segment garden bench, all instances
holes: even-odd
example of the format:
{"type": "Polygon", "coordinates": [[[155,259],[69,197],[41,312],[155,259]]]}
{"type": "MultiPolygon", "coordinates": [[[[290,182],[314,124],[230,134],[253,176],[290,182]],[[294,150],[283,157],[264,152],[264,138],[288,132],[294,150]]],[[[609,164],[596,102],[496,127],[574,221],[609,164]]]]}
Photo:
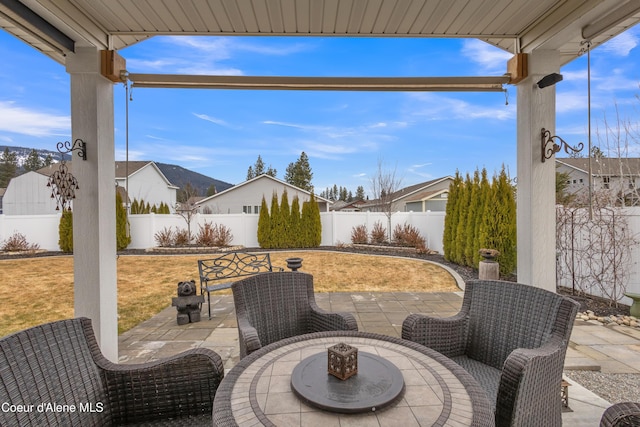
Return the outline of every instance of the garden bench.
{"type": "Polygon", "coordinates": [[[209,319],[211,319],[211,312],[210,293],[226,289],[230,289],[234,280],[224,281],[227,279],[233,279],[253,275],[264,272],[281,271],[285,270],[280,267],[272,267],[269,253],[258,254],[243,252],[228,252],[211,259],[198,260],[201,290],[201,295],[207,294],[207,299],[209,319]]]}

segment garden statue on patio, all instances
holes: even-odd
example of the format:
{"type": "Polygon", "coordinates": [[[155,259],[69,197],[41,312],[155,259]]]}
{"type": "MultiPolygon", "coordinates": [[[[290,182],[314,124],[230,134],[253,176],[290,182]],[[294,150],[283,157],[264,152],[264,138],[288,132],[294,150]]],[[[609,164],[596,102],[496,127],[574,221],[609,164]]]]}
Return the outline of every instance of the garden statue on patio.
{"type": "Polygon", "coordinates": [[[172,306],[176,306],[178,314],[177,315],[177,324],[181,325],[198,322],[201,320],[200,311],[201,305],[204,301],[204,295],[196,295],[196,289],[195,280],[179,282],[177,286],[177,291],[178,297],[172,298],[172,306]]]}

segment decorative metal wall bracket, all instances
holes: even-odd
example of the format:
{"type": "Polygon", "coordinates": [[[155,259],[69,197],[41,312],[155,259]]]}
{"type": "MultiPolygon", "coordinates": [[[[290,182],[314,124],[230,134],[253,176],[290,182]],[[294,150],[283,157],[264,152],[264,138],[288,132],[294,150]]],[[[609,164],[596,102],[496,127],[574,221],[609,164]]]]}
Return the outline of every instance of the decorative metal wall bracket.
{"type": "Polygon", "coordinates": [[[79,157],[86,161],[87,157],[86,156],[86,143],[82,140],[78,138],[73,143],[73,144],[68,141],[60,142],[57,143],[57,151],[63,154],[67,154],[76,151],[79,157]]]}
{"type": "MultiPolygon", "coordinates": [[[[79,189],[78,181],[69,171],[63,156],[58,169],[52,173],[47,182],[47,186],[52,188],[51,198],[56,198],[56,210],[66,210],[71,211],[71,202],[75,197],[75,190],[79,189]]],[[[79,157],[86,161],[86,143],[80,139],[76,139],[73,144],[68,141],[57,143],[57,151],[64,155],[76,151],[79,157]]]]}
{"type": "Polygon", "coordinates": [[[542,127],[541,134],[541,162],[544,162],[562,149],[568,154],[572,154],[569,150],[575,153],[582,151],[585,145],[581,142],[575,147],[570,145],[559,136],[551,135],[550,131],[542,127]],[[560,144],[556,143],[557,140],[560,144]]]}

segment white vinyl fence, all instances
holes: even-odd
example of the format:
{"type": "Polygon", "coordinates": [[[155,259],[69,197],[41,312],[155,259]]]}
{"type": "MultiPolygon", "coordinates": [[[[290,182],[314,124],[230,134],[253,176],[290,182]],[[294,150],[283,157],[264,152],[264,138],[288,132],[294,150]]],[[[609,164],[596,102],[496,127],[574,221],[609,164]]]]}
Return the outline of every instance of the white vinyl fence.
{"type": "MultiPolygon", "coordinates": [[[[16,233],[22,233],[30,244],[38,244],[41,249],[57,251],[59,247],[58,242],[58,230],[60,214],[24,216],[0,215],[0,243],[16,233]]],[[[375,222],[379,221],[388,229],[387,218],[383,213],[361,212],[329,212],[321,213],[322,231],[321,246],[331,246],[351,242],[351,231],[355,226],[364,224],[370,232],[375,222]]],[[[257,239],[258,214],[195,214],[191,222],[192,237],[196,235],[205,222],[222,225],[228,228],[233,235],[232,244],[255,248],[259,246],[257,239]]],[[[187,229],[187,221],[178,215],[145,214],[143,215],[131,215],[129,219],[132,240],[129,249],[145,249],[157,246],[155,235],[166,228],[179,229],[187,229]]],[[[428,248],[442,253],[442,239],[444,227],[444,212],[428,212],[424,213],[398,212],[392,215],[392,230],[398,224],[409,224],[417,228],[426,240],[428,248]]]]}

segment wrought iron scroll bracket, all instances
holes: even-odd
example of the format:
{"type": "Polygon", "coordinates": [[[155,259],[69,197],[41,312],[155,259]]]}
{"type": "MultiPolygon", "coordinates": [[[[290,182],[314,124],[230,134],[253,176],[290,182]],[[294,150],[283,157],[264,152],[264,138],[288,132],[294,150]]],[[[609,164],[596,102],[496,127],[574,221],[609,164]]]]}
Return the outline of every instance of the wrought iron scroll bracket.
{"type": "Polygon", "coordinates": [[[86,143],[82,140],[78,138],[72,144],[68,141],[60,142],[57,143],[57,150],[62,154],[67,154],[74,151],[77,151],[78,156],[84,160],[88,159],[87,158],[86,153],[86,143]]]}
{"type": "Polygon", "coordinates": [[[544,162],[562,149],[568,154],[577,153],[583,150],[584,145],[581,141],[576,147],[570,145],[559,136],[551,135],[550,131],[542,127],[541,134],[541,162],[544,162]]]}
{"type": "MultiPolygon", "coordinates": [[[[56,199],[56,210],[71,210],[71,201],[76,198],[75,191],[79,189],[78,181],[69,170],[64,159],[64,157],[60,162],[58,169],[52,173],[47,182],[47,187],[51,187],[51,198],[56,199]]],[[[57,151],[64,155],[76,151],[79,157],[86,161],[86,143],[80,139],[76,139],[73,143],[66,141],[57,143],[57,151]]]]}

